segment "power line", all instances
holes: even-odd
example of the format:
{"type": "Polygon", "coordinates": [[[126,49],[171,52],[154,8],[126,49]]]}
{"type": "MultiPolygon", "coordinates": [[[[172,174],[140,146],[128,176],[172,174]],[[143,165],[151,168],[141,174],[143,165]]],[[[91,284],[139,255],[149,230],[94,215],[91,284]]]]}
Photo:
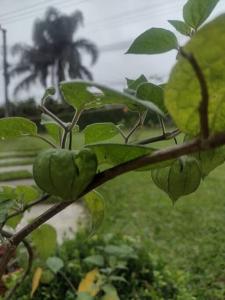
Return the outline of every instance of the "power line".
{"type": "MultiPolygon", "coordinates": [[[[157,5],[155,5],[147,6],[137,10],[131,10],[127,12],[127,11],[111,18],[109,19],[113,19],[113,18],[117,19],[121,17],[125,16],[130,13],[136,13],[137,11],[148,10],[148,9],[151,10],[155,8],[159,8],[164,7],[164,1],[160,2],[157,2],[157,5]]],[[[21,19],[20,15],[15,16],[14,18],[8,19],[8,17],[5,21],[4,20],[5,24],[10,24],[23,20],[28,19],[32,17],[36,17],[38,11],[36,11],[32,14],[30,13],[25,15],[21,19]],[[24,18],[25,17],[27,18],[24,18]]],[[[105,19],[92,22],[87,25],[91,25],[90,26],[100,23],[103,23],[104,26],[104,21],[108,21],[108,18],[105,18],[105,19]]],[[[67,3],[65,3],[65,1],[61,7],[70,7],[71,5],[71,3],[67,2],[70,1],[72,0],[70,0],[66,1],[67,3]]],[[[89,0],[84,0],[78,3],[74,3],[77,5],[87,1],[89,0]]],[[[44,7],[40,10],[43,11],[44,11],[46,7],[44,9],[44,7]]],[[[62,2],[58,2],[56,3],[60,3],[62,2]]]]}
{"type": "MultiPolygon", "coordinates": [[[[12,24],[22,20],[29,19],[35,17],[37,17],[37,13],[41,13],[45,11],[46,10],[46,6],[42,7],[44,8],[40,8],[40,9],[33,12],[29,13],[20,14],[14,17],[8,18],[4,20],[4,19],[0,21],[6,25],[9,24],[12,24]]],[[[70,2],[74,2],[74,0],[66,0],[68,1],[64,1],[62,5],[59,7],[63,8],[70,7],[72,3],[70,2]]],[[[88,2],[91,0],[83,0],[76,3],[73,3],[74,5],[78,5],[82,4],[86,2],[88,2]]],[[[54,5],[62,3],[62,1],[54,3],[54,5]]]]}
{"type": "MultiPolygon", "coordinates": [[[[34,4],[31,6],[27,6],[21,9],[15,10],[8,12],[5,13],[0,15],[0,18],[3,18],[8,16],[11,17],[11,15],[16,14],[17,16],[18,12],[23,12],[27,10],[30,10],[30,8],[33,12],[34,8],[35,8],[39,6],[43,3],[43,4],[47,2],[45,1],[45,0],[38,3],[34,4]]],[[[51,2],[54,1],[56,0],[54,0],[47,0],[51,2]]]]}
{"type": "MultiPolygon", "coordinates": [[[[137,23],[146,22],[148,20],[146,19],[142,18],[147,16],[149,21],[149,13],[143,13],[145,14],[141,14],[134,16],[129,16],[120,20],[117,22],[110,24],[111,25],[111,29],[110,27],[109,30],[113,30],[117,27],[120,26],[129,25],[132,23],[137,23]]],[[[168,10],[164,10],[160,9],[159,11],[155,11],[154,13],[154,17],[159,15],[163,13],[162,12],[167,15],[172,11],[173,7],[169,7],[171,8],[168,10]]],[[[90,30],[86,32],[89,34],[95,32],[95,33],[101,31],[106,28],[103,26],[100,28],[93,28],[90,30]]],[[[156,18],[152,18],[151,21],[155,19],[156,18]]],[[[174,6],[175,8],[175,5],[174,6]]]]}
{"type": "MultiPolygon", "coordinates": [[[[21,16],[24,16],[32,14],[30,13],[38,12],[46,8],[46,1],[41,1],[41,3],[37,3],[32,6],[26,7],[28,8],[16,10],[10,13],[1,14],[0,17],[0,19],[5,19],[7,20],[21,16]],[[41,5],[42,2],[45,5],[41,5]],[[34,8],[38,7],[37,8],[37,9],[34,8]]],[[[48,4],[53,5],[62,4],[62,1],[56,0],[48,0],[48,4]],[[50,2],[52,3],[49,3],[50,2]]],[[[67,2],[74,2],[74,0],[64,0],[63,4],[67,2]]],[[[76,4],[78,3],[73,3],[76,4]]]]}
{"type": "MultiPolygon", "coordinates": [[[[109,18],[105,18],[101,20],[93,21],[95,22],[91,22],[87,25],[95,25],[103,22],[103,24],[114,19],[116,20],[117,19],[123,18],[125,15],[125,17],[133,13],[136,15],[137,14],[140,12],[152,10],[156,9],[154,8],[160,9],[164,7],[165,7],[165,2],[164,0],[153,3],[157,5],[145,6],[138,9],[129,10],[113,16],[109,18]]],[[[174,0],[178,2],[180,1],[178,0],[174,0]]],[[[173,5],[175,4],[174,2],[173,5]]]]}

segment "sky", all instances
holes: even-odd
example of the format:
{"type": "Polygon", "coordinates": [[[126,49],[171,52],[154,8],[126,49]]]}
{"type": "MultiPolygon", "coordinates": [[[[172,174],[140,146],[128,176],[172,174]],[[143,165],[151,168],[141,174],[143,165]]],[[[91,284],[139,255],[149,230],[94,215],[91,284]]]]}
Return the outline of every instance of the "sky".
{"type": "MultiPolygon", "coordinates": [[[[74,38],[84,37],[89,39],[97,45],[100,51],[100,55],[97,63],[91,69],[95,81],[103,83],[115,88],[123,89],[126,83],[125,78],[136,78],[141,74],[154,81],[160,78],[166,80],[172,67],[175,63],[176,52],[172,51],[165,54],[149,56],[145,55],[125,55],[126,51],[137,36],[146,30],[152,27],[162,27],[174,31],[170,24],[166,21],[173,19],[182,19],[182,8],[187,0],[82,0],[0,0],[0,23],[7,31],[7,40],[9,49],[14,44],[19,42],[32,44],[32,27],[35,19],[43,17],[46,10],[49,6],[57,7],[61,12],[69,14],[76,10],[82,10],[84,17],[84,26],[78,30],[77,34],[74,38]]],[[[18,99],[22,99],[33,95],[39,100],[43,92],[42,87],[35,86],[28,92],[19,94],[18,99]]],[[[0,45],[1,49],[0,56],[0,104],[4,101],[3,93],[2,60],[2,40],[0,36],[0,45]]],[[[221,0],[210,18],[225,12],[225,0],[221,0]]],[[[181,35],[177,34],[180,44],[184,44],[187,41],[181,35]]],[[[13,83],[9,87],[10,96],[12,95],[13,87],[13,83]]],[[[90,62],[86,56],[84,58],[85,64],[89,65],[90,62]]]]}

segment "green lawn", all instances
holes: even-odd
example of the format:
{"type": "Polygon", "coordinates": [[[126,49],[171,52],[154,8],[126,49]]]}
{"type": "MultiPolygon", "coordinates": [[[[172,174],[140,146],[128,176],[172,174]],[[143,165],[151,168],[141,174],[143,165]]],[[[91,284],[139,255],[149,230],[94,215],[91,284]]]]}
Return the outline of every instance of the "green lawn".
{"type": "Polygon", "coordinates": [[[222,166],[215,171],[202,183],[200,188],[195,194],[181,198],[174,207],[167,195],[160,191],[153,183],[149,172],[142,173],[134,172],[124,175],[104,185],[100,190],[104,194],[106,202],[107,210],[105,221],[102,230],[104,232],[121,232],[135,237],[139,237],[140,243],[144,243],[151,253],[160,257],[168,263],[171,269],[180,269],[190,273],[190,288],[198,299],[206,300],[225,299],[225,236],[224,232],[225,224],[225,186],[224,182],[225,174],[225,166],[222,166]]]}

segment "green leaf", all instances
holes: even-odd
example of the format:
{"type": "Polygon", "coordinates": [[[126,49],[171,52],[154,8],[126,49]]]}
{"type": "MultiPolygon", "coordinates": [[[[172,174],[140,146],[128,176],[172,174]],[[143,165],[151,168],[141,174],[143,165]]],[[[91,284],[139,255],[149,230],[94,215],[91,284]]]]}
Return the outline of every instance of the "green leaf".
{"type": "Polygon", "coordinates": [[[85,136],[85,144],[89,144],[102,141],[104,140],[108,140],[119,134],[119,130],[115,124],[111,123],[97,123],[89,125],[83,130],[83,132],[85,136]]]}
{"type": "Polygon", "coordinates": [[[196,191],[200,184],[201,180],[201,172],[199,164],[195,158],[185,156],[173,162],[171,166],[164,168],[152,170],[151,175],[152,173],[152,179],[155,184],[161,189],[167,193],[173,202],[177,201],[181,196],[187,195],[196,191]]]}
{"type": "Polygon", "coordinates": [[[104,218],[105,210],[105,204],[103,196],[99,193],[96,191],[94,190],[92,191],[86,195],[85,195],[83,200],[89,212],[92,219],[91,228],[90,233],[93,234],[97,231],[102,224],[104,218]]]}
{"type": "Polygon", "coordinates": [[[11,200],[15,199],[15,188],[12,186],[3,186],[1,187],[0,188],[0,202],[3,201],[7,200],[11,200]]]}
{"type": "Polygon", "coordinates": [[[107,245],[104,249],[104,251],[106,254],[115,256],[121,258],[137,258],[137,256],[134,251],[134,249],[126,245],[117,246],[113,245],[107,245]]]}
{"type": "Polygon", "coordinates": [[[37,133],[37,127],[35,123],[25,118],[19,117],[12,117],[8,118],[4,118],[0,119],[0,139],[4,139],[13,138],[19,137],[27,135],[36,135],[37,133]]]}
{"type": "Polygon", "coordinates": [[[63,130],[60,125],[53,120],[47,115],[46,114],[42,114],[41,124],[45,126],[46,129],[48,134],[57,142],[59,143],[60,142],[63,131],[63,130]]]}
{"type": "Polygon", "coordinates": [[[108,164],[114,166],[142,156],[149,155],[155,151],[155,149],[146,147],[144,146],[138,146],[122,144],[116,144],[111,143],[107,144],[96,144],[88,145],[87,147],[93,150],[97,156],[98,162],[99,165],[104,164],[108,164]]]}
{"type": "Polygon", "coordinates": [[[206,21],[206,20],[210,15],[216,6],[218,4],[219,0],[189,0],[184,6],[183,11],[183,15],[185,22],[195,29],[199,29],[197,28],[206,21]]]}
{"type": "MultiPolygon", "coordinates": [[[[14,204],[22,203],[24,205],[29,203],[39,198],[39,193],[37,189],[31,186],[20,185],[22,186],[10,187],[6,187],[8,190],[9,196],[14,200],[14,204]]],[[[15,229],[16,227],[20,222],[23,217],[23,215],[22,213],[18,215],[12,218],[11,218],[7,221],[7,225],[15,229]]],[[[8,213],[12,213],[11,208],[10,210],[9,208],[8,213]]],[[[1,196],[1,192],[0,194],[1,196]]]]}
{"type": "Polygon", "coordinates": [[[102,298],[102,300],[120,300],[120,299],[117,292],[116,288],[112,285],[110,284],[105,285],[103,287],[103,291],[104,289],[105,294],[102,298]]]}
{"type": "Polygon", "coordinates": [[[16,199],[21,201],[25,204],[27,204],[35,200],[37,200],[40,195],[37,189],[31,186],[23,185],[18,185],[15,189],[15,193],[16,199]]]}
{"type": "Polygon", "coordinates": [[[46,262],[47,267],[55,274],[57,274],[64,266],[64,262],[58,257],[49,257],[46,262]]]}
{"type": "Polygon", "coordinates": [[[23,218],[23,214],[19,214],[21,215],[18,215],[14,217],[9,219],[6,224],[12,228],[15,229],[22,219],[23,218]]]}
{"type": "Polygon", "coordinates": [[[177,49],[178,47],[178,42],[176,36],[170,31],[160,28],[151,28],[143,33],[134,40],[134,41],[127,52],[127,54],[158,54],[170,51],[170,50],[177,49]]]}
{"type": "Polygon", "coordinates": [[[223,147],[218,147],[220,148],[213,149],[208,151],[200,152],[194,155],[194,156],[199,162],[201,170],[202,176],[204,178],[212,171],[219,166],[225,162],[225,148],[223,147]]]}
{"type": "Polygon", "coordinates": [[[12,199],[8,200],[5,200],[0,202],[0,224],[5,222],[6,219],[10,210],[14,205],[15,204],[14,200],[10,200],[12,199]]]}
{"type": "Polygon", "coordinates": [[[83,261],[84,262],[88,264],[93,265],[99,267],[103,267],[104,265],[104,257],[101,255],[94,255],[86,257],[83,261]]]}
{"type": "Polygon", "coordinates": [[[157,105],[163,112],[166,112],[166,109],[164,105],[164,91],[161,87],[149,82],[148,83],[144,83],[139,86],[137,90],[136,97],[142,100],[150,101],[157,105]]]}
{"type": "Polygon", "coordinates": [[[148,109],[161,115],[164,116],[160,110],[155,104],[148,102],[139,100],[133,96],[113,89],[109,87],[90,81],[75,80],[70,82],[64,82],[60,83],[60,89],[62,94],[65,101],[76,109],[79,110],[102,107],[108,104],[121,104],[126,106],[130,109],[134,111],[143,111],[148,109]]]}
{"type": "Polygon", "coordinates": [[[3,186],[1,187],[0,188],[0,223],[6,222],[5,221],[11,209],[15,204],[15,194],[14,187],[8,186],[3,186]]]}
{"type": "Polygon", "coordinates": [[[168,22],[180,33],[184,35],[189,36],[191,35],[192,29],[189,25],[182,21],[178,20],[169,20],[168,22]]]}
{"type": "Polygon", "coordinates": [[[85,292],[79,292],[78,294],[78,298],[77,296],[76,300],[94,300],[94,297],[93,297],[87,293],[85,292]]]}
{"type": "Polygon", "coordinates": [[[51,225],[45,224],[44,224],[33,232],[31,235],[33,244],[34,244],[36,250],[40,257],[40,258],[45,260],[50,256],[55,254],[55,252],[57,244],[57,238],[56,231],[51,225]]]}
{"type": "Polygon", "coordinates": [[[146,77],[143,75],[141,75],[136,79],[135,80],[126,78],[127,82],[128,89],[133,90],[135,90],[136,91],[139,86],[143,83],[147,82],[148,81],[146,77]]]}
{"type": "MultiPolygon", "coordinates": [[[[225,71],[224,73],[225,63],[224,47],[225,41],[225,14],[220,16],[200,29],[193,37],[189,43],[185,46],[184,50],[188,53],[193,53],[201,68],[207,82],[210,97],[209,102],[209,127],[211,132],[219,132],[225,130],[225,71]]],[[[192,67],[186,59],[180,58],[178,62],[172,71],[170,78],[165,91],[165,104],[169,112],[179,129],[186,133],[196,137],[200,132],[199,111],[199,107],[201,99],[201,95],[200,86],[192,67]]]]}

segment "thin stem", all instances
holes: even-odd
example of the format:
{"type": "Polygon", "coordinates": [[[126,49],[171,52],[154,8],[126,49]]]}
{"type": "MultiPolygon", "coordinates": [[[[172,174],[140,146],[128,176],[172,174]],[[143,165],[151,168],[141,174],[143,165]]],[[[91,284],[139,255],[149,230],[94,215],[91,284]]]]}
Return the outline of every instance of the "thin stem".
{"type": "Polygon", "coordinates": [[[67,137],[69,132],[67,128],[66,129],[65,128],[62,136],[61,147],[63,149],[64,149],[66,145],[67,137]]]}
{"type": "Polygon", "coordinates": [[[64,272],[60,271],[59,272],[59,273],[65,280],[74,293],[77,294],[77,292],[71,281],[69,279],[64,272]]]}
{"type": "Polygon", "coordinates": [[[161,117],[159,116],[158,115],[159,120],[163,135],[166,135],[166,131],[164,123],[161,117]]]}
{"type": "Polygon", "coordinates": [[[70,131],[69,136],[69,150],[72,150],[72,142],[73,136],[72,131],[70,131]]]}
{"type": "Polygon", "coordinates": [[[199,108],[200,119],[201,133],[203,138],[206,139],[208,138],[209,134],[208,113],[209,94],[206,79],[200,66],[194,55],[190,53],[186,53],[183,48],[180,48],[180,53],[184,58],[188,60],[188,61],[191,65],[196,75],[200,85],[201,91],[201,102],[199,108]]]}
{"type": "Polygon", "coordinates": [[[70,131],[74,128],[75,124],[76,126],[78,122],[80,117],[83,112],[83,110],[77,110],[75,113],[71,123],[68,129],[70,131]]]}
{"type": "Polygon", "coordinates": [[[47,200],[47,199],[51,196],[47,194],[43,196],[39,199],[29,204],[24,206],[21,210],[15,212],[7,216],[6,221],[4,222],[6,222],[10,219],[20,214],[22,214],[22,213],[36,205],[40,204],[47,200]]]}
{"type": "Polygon", "coordinates": [[[78,109],[75,113],[73,118],[71,124],[70,124],[66,127],[64,128],[64,132],[62,138],[61,144],[61,148],[64,149],[66,147],[66,143],[69,132],[70,134],[70,131],[72,135],[72,131],[74,127],[78,122],[81,115],[83,111],[78,111],[78,109]]]}
{"type": "Polygon", "coordinates": [[[50,111],[43,105],[39,106],[43,113],[44,113],[49,116],[55,121],[63,128],[65,129],[66,128],[66,124],[64,124],[64,122],[58,118],[55,114],[50,111]]]}
{"type": "Polygon", "coordinates": [[[52,142],[48,139],[40,135],[32,135],[32,137],[38,138],[42,140],[51,146],[51,147],[56,148],[58,147],[52,142]]]}
{"type": "Polygon", "coordinates": [[[140,145],[145,145],[161,141],[168,140],[175,138],[176,136],[180,134],[180,130],[178,129],[175,130],[171,132],[166,132],[166,133],[159,136],[149,138],[138,142],[137,144],[140,145]]]}
{"type": "Polygon", "coordinates": [[[126,137],[125,138],[125,144],[128,144],[128,142],[130,138],[133,134],[139,127],[143,125],[143,121],[142,116],[139,112],[139,116],[138,120],[134,126],[130,131],[126,137]]]}
{"type": "Polygon", "coordinates": [[[126,138],[126,135],[125,134],[118,125],[117,129],[118,127],[119,132],[125,141],[126,138]]]}

